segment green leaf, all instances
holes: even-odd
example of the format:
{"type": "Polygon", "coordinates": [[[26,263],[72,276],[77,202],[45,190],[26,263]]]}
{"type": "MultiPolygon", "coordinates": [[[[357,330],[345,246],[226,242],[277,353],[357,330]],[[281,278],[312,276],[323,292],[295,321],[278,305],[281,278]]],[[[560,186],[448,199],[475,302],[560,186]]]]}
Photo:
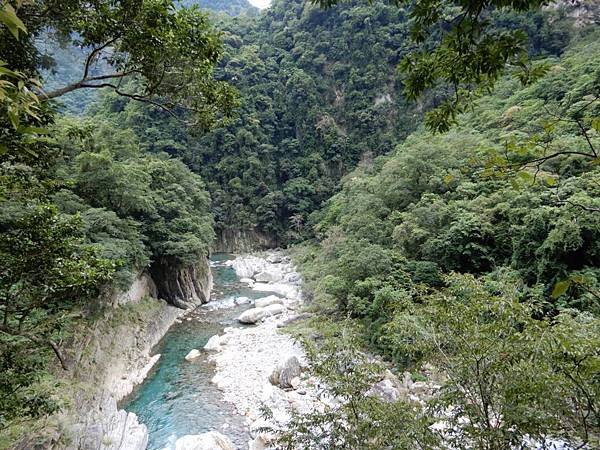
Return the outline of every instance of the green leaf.
{"type": "Polygon", "coordinates": [[[530,183],[528,182],[533,182],[533,175],[532,175],[528,172],[524,171],[520,171],[517,175],[519,178],[525,182],[530,183]]]}
{"type": "Polygon", "coordinates": [[[568,290],[572,283],[572,281],[568,279],[569,280],[565,280],[557,282],[554,287],[551,296],[555,299],[559,297],[565,293],[568,290]]]}
{"type": "Polygon", "coordinates": [[[15,130],[19,129],[20,121],[19,116],[17,110],[16,112],[13,108],[9,108],[7,112],[7,114],[11,123],[15,130]]]}
{"type": "Polygon", "coordinates": [[[30,127],[19,127],[18,132],[25,134],[43,134],[45,135],[50,133],[50,131],[49,130],[45,128],[29,126],[30,127]]]}
{"type": "Polygon", "coordinates": [[[26,34],[27,30],[22,21],[18,18],[14,9],[9,3],[3,3],[0,10],[0,23],[4,24],[18,41],[19,37],[19,30],[26,34]]]}

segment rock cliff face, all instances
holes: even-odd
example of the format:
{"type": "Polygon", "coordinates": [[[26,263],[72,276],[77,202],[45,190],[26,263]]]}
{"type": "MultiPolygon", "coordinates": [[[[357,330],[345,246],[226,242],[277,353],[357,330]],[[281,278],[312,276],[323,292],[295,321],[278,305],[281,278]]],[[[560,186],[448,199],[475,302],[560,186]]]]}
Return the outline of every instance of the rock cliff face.
{"type": "Polygon", "coordinates": [[[214,252],[236,253],[249,253],[254,251],[275,248],[280,244],[272,237],[255,230],[221,230],[217,232],[217,237],[213,249],[214,252]]]}
{"type": "Polygon", "coordinates": [[[208,302],[209,300],[213,282],[210,268],[206,260],[184,267],[178,266],[168,259],[164,259],[153,263],[151,270],[152,277],[157,287],[158,297],[179,308],[186,309],[192,308],[208,302]]]}
{"type": "Polygon", "coordinates": [[[157,344],[184,309],[196,306],[209,300],[212,286],[212,276],[207,258],[187,268],[169,267],[167,260],[153,267],[151,273],[142,273],[132,284],[129,290],[112,295],[108,302],[112,305],[104,316],[83,330],[83,338],[73,351],[73,369],[67,380],[73,387],[73,407],[59,419],[64,428],[60,433],[60,437],[45,448],[91,450],[142,450],[146,448],[148,436],[146,427],[139,422],[136,415],[118,408],[118,403],[131,393],[134,387],[142,382],[161,355],[151,355],[153,347],[157,344]]]}

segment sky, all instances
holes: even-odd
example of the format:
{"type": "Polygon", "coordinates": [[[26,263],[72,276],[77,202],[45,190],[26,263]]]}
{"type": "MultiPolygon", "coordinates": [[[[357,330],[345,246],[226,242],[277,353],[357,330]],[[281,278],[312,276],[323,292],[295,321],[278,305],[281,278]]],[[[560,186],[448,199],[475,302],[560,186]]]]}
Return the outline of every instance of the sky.
{"type": "Polygon", "coordinates": [[[272,0],[248,0],[252,5],[261,9],[267,8],[270,4],[270,1],[272,0]]]}

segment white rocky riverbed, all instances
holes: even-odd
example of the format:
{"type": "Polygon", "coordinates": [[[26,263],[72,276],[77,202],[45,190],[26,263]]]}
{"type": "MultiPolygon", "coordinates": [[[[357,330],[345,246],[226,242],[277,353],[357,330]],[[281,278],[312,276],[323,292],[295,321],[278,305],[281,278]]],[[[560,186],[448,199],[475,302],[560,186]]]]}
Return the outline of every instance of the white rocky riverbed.
{"type": "MultiPolygon", "coordinates": [[[[250,437],[246,447],[236,447],[251,450],[271,449],[270,442],[272,438],[265,429],[283,426],[290,418],[290,411],[309,413],[337,402],[328,395],[326,387],[310,373],[305,353],[300,344],[282,330],[284,325],[306,317],[300,310],[303,303],[300,277],[288,258],[278,252],[271,252],[260,255],[244,255],[225,263],[234,269],[241,282],[258,291],[265,292],[265,296],[254,300],[244,297],[231,298],[230,304],[213,305],[213,308],[229,307],[249,302],[253,306],[238,317],[238,322],[246,326],[225,328],[222,333],[212,336],[202,349],[192,349],[186,358],[192,360],[205,352],[209,352],[209,359],[215,363],[215,374],[211,381],[221,392],[225,401],[232,404],[245,421],[250,437]],[[261,411],[264,406],[270,409],[273,417],[273,424],[261,416],[261,411]]],[[[432,367],[426,365],[424,371],[427,381],[413,381],[411,374],[405,371],[401,380],[389,371],[382,373],[381,381],[375,384],[369,392],[390,403],[403,399],[422,404],[440,389],[440,374],[432,367]]],[[[236,450],[235,446],[226,435],[228,430],[220,430],[224,433],[213,431],[199,435],[189,435],[177,440],[175,450],[236,450]]],[[[549,440],[542,444],[532,441],[524,442],[524,448],[533,449],[571,450],[565,442],[549,440]]],[[[446,423],[442,420],[435,424],[441,431],[446,429],[446,423]]]]}
{"type": "MultiPolygon", "coordinates": [[[[210,359],[215,362],[215,374],[212,381],[223,394],[224,400],[233,404],[240,415],[245,416],[251,437],[247,447],[254,450],[267,448],[269,437],[257,429],[271,425],[261,418],[261,404],[269,408],[278,422],[285,421],[291,408],[307,413],[320,403],[317,379],[310,377],[306,371],[306,358],[301,346],[291,337],[280,330],[281,326],[302,316],[298,311],[302,303],[301,278],[287,258],[278,252],[271,252],[262,256],[241,256],[227,263],[233,267],[241,281],[246,283],[255,290],[265,292],[265,297],[255,300],[253,307],[240,315],[239,322],[248,326],[225,328],[223,333],[212,337],[203,349],[211,353],[210,359]]],[[[236,301],[244,302],[243,298],[236,301]]]]}
{"type": "MultiPolygon", "coordinates": [[[[212,305],[213,309],[248,302],[253,303],[252,307],[241,314],[237,321],[246,326],[225,328],[222,333],[212,336],[201,351],[210,353],[209,359],[215,363],[215,375],[211,380],[221,392],[225,401],[233,404],[239,414],[243,416],[250,435],[246,448],[250,450],[268,449],[271,436],[264,429],[285,424],[292,410],[302,413],[308,413],[335,402],[317,378],[310,375],[305,353],[300,344],[282,330],[285,325],[307,316],[300,311],[303,303],[301,285],[302,281],[289,259],[279,252],[270,252],[259,255],[244,255],[225,263],[233,268],[240,280],[256,291],[265,292],[265,296],[252,301],[243,297],[232,299],[228,304],[212,305]],[[271,410],[275,423],[270,423],[260,416],[263,405],[271,410]]],[[[396,401],[402,396],[417,400],[438,388],[431,383],[413,382],[408,372],[401,381],[388,371],[372,389],[372,393],[387,401],[396,401]]],[[[201,435],[186,436],[177,440],[176,450],[232,450],[236,448],[227,437],[221,433],[212,432],[201,435]]],[[[202,354],[198,349],[191,349],[186,358],[192,360],[202,354]]]]}

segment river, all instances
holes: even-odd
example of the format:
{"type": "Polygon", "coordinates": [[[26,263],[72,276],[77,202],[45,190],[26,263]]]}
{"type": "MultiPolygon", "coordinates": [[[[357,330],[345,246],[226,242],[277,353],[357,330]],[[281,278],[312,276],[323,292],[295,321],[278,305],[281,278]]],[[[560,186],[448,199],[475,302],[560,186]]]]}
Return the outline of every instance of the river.
{"type": "Polygon", "coordinates": [[[264,297],[265,293],[253,290],[241,284],[233,269],[222,264],[233,256],[219,253],[211,258],[211,268],[213,272],[214,284],[211,302],[186,315],[182,321],[173,325],[152,353],[162,356],[147,378],[121,405],[126,410],[136,413],[140,421],[148,427],[149,435],[148,450],[174,449],[176,439],[188,434],[199,434],[213,430],[227,434],[239,448],[248,441],[248,435],[241,416],[236,414],[232,405],[223,401],[222,394],[210,381],[214,374],[214,365],[208,361],[205,353],[191,362],[184,359],[190,349],[202,349],[210,337],[221,332],[226,326],[239,326],[235,318],[251,305],[235,305],[232,299],[240,297],[256,298],[264,297]]]}

